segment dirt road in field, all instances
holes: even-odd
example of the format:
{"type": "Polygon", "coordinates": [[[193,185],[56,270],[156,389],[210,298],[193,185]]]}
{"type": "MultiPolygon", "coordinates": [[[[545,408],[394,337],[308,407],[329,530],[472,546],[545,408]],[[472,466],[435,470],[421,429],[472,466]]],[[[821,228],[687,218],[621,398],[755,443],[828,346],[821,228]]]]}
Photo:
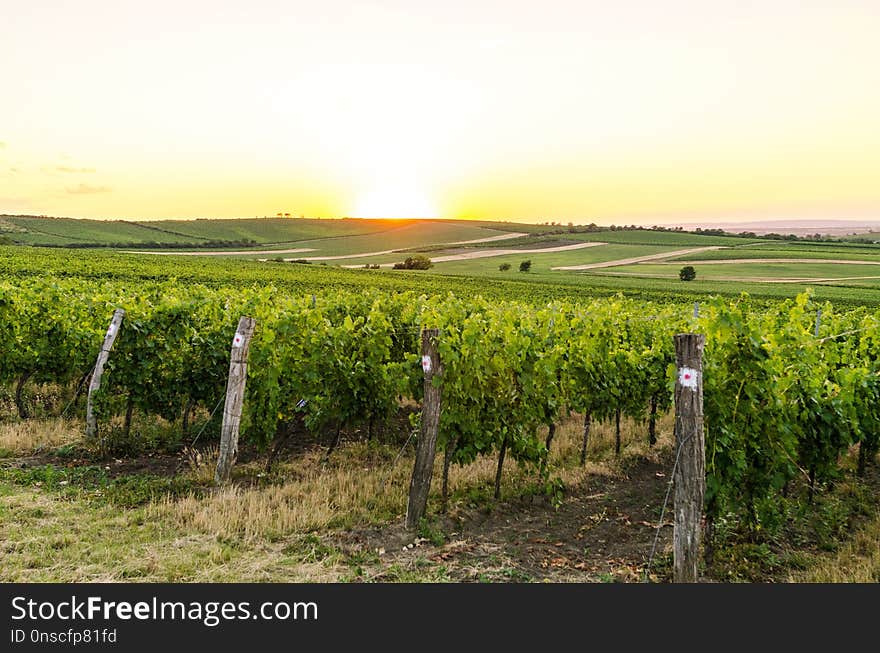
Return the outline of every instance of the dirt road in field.
{"type": "Polygon", "coordinates": [[[448,244],[457,245],[474,244],[507,240],[515,238],[527,236],[529,234],[522,232],[509,232],[501,235],[470,240],[452,242],[448,244]]]}
{"type": "MultiPolygon", "coordinates": [[[[542,248],[516,249],[504,249],[500,248],[486,249],[469,252],[463,252],[455,254],[431,257],[431,261],[435,263],[468,260],[501,256],[506,255],[532,254],[560,252],[581,249],[589,247],[593,247],[608,244],[603,242],[588,242],[584,243],[577,243],[570,245],[542,248]]],[[[380,267],[387,268],[393,267],[393,263],[380,264],[380,267]]],[[[344,265],[341,267],[352,268],[358,268],[363,266],[357,265],[344,265]]],[[[337,257],[340,258],[355,258],[353,257],[337,257]]]]}
{"type": "Polygon", "coordinates": [[[561,246],[542,248],[516,249],[501,249],[481,250],[450,255],[446,255],[432,258],[432,262],[442,262],[468,260],[506,255],[512,255],[538,253],[550,253],[568,251],[604,245],[607,243],[601,242],[584,242],[561,246]]]}
{"type": "MultiPolygon", "coordinates": [[[[846,281],[880,279],[880,276],[858,276],[827,278],[805,277],[724,277],[715,276],[711,277],[701,276],[702,280],[719,281],[746,282],[791,284],[796,283],[830,283],[846,281]]],[[[615,271],[600,272],[596,274],[607,276],[623,276],[639,278],[678,279],[678,274],[668,274],[646,273],[615,271]]]]}
{"type": "MultiPolygon", "coordinates": [[[[172,256],[231,256],[254,255],[276,255],[302,253],[315,251],[315,248],[295,248],[291,249],[257,250],[232,251],[224,250],[192,251],[160,251],[140,250],[125,251],[122,253],[139,254],[147,254],[172,256]]],[[[458,241],[447,243],[437,243],[437,245],[460,245],[473,244],[505,240],[527,236],[526,232],[511,232],[495,236],[463,241],[458,241]]],[[[385,250],[365,253],[330,256],[319,256],[304,258],[310,261],[323,261],[366,257],[390,254],[397,250],[385,250]]]]}
{"type": "MultiPolygon", "coordinates": [[[[346,259],[370,257],[392,254],[400,250],[387,250],[345,255],[321,256],[304,257],[303,260],[312,261],[319,261],[342,260],[346,259]]],[[[501,235],[464,241],[458,241],[447,243],[438,243],[434,245],[447,245],[452,246],[500,241],[529,235],[526,233],[516,232],[512,232],[501,235]]],[[[345,267],[363,267],[361,266],[342,266],[345,267]]],[[[390,263],[389,265],[382,267],[390,267],[390,263]]]]}
{"type": "Polygon", "coordinates": [[[550,268],[553,270],[560,271],[575,271],[596,269],[620,266],[675,257],[693,253],[721,249],[725,248],[720,246],[707,246],[673,251],[624,259],[571,266],[561,266],[550,268]]]}
{"type": "Polygon", "coordinates": [[[670,265],[674,265],[684,263],[691,265],[743,264],[784,263],[848,264],[859,265],[880,265],[880,261],[831,259],[797,258],[738,258],[734,259],[702,260],[694,260],[671,262],[661,262],[657,264],[670,265]]]}

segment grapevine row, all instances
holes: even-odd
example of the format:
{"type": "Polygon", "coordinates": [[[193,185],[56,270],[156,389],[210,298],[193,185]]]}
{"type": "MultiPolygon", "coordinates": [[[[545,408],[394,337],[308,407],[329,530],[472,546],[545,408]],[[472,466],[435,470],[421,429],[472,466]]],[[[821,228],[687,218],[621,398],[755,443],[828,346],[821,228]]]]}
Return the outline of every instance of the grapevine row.
{"type": "Polygon", "coordinates": [[[556,422],[569,410],[584,415],[584,451],[592,422],[628,418],[649,421],[669,408],[674,384],[672,334],[692,330],[706,334],[704,369],[707,475],[707,515],[713,520],[733,511],[755,527],[772,516],[775,497],[800,478],[814,492],[840,474],[840,457],[850,446],[859,445],[860,468],[875,458],[880,444],[880,315],[863,308],[837,312],[829,305],[817,305],[808,294],[768,307],[745,298],[704,302],[698,319],[682,306],[637,302],[619,297],[582,302],[526,303],[374,291],[291,294],[271,286],[247,289],[141,282],[127,283],[46,278],[0,283],[0,382],[15,391],[32,381],[79,385],[88,377],[112,310],[123,307],[127,314],[106,370],[97,406],[103,419],[136,411],[185,424],[196,409],[211,411],[224,393],[230,344],[239,315],[254,316],[259,326],[252,342],[243,428],[245,437],[265,447],[295,422],[316,433],[381,422],[397,412],[402,400],[421,401],[422,373],[419,361],[419,334],[422,328],[438,328],[443,373],[434,379],[443,389],[438,445],[450,463],[464,464],[494,452],[543,470],[556,422]]]}

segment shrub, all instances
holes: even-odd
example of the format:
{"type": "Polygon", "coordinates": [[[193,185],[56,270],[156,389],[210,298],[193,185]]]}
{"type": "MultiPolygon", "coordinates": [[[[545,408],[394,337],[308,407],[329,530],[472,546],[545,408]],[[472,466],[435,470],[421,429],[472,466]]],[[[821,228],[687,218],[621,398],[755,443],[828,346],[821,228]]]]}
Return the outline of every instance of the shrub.
{"type": "Polygon", "coordinates": [[[520,263],[519,267],[519,271],[522,272],[529,272],[531,267],[531,260],[525,260],[520,263]]]}
{"type": "Polygon", "coordinates": [[[501,263],[503,264],[499,265],[499,270],[502,271],[508,271],[511,267],[510,263],[501,263]]]}
{"type": "Polygon", "coordinates": [[[680,269],[679,276],[681,281],[690,281],[696,279],[696,272],[694,266],[686,266],[680,269]]]}
{"type": "Polygon", "coordinates": [[[418,255],[407,257],[404,262],[394,264],[393,269],[422,270],[430,269],[433,265],[429,257],[419,254],[418,255]]]}

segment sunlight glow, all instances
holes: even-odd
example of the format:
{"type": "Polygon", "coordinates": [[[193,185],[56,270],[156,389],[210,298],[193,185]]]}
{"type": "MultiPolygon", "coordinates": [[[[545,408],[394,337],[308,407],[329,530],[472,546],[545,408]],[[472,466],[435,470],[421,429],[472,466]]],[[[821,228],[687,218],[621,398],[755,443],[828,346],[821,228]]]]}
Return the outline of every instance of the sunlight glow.
{"type": "Polygon", "coordinates": [[[551,0],[547,3],[492,0],[450,0],[446,2],[259,0],[220,3],[210,0],[153,0],[149,2],[31,0],[5,3],[0,55],[5,95],[16,101],[0,103],[0,215],[26,213],[115,219],[272,216],[280,212],[311,217],[398,216],[616,224],[755,219],[880,219],[880,65],[880,2],[873,0],[725,2],[718,0],[551,0]]]}
{"type": "Polygon", "coordinates": [[[389,185],[385,185],[372,188],[358,198],[356,206],[350,217],[367,218],[436,218],[440,216],[436,207],[427,195],[412,187],[389,185]]]}

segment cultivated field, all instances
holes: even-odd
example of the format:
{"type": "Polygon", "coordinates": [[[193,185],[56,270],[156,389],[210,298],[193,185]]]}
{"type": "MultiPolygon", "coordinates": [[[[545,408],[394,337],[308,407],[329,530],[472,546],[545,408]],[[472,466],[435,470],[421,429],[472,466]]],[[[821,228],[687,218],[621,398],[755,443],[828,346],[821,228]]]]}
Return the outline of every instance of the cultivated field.
{"type": "Polygon", "coordinates": [[[670,579],[670,517],[663,503],[674,461],[668,375],[672,334],[692,328],[709,335],[707,409],[715,551],[704,572],[716,581],[877,581],[877,469],[868,453],[876,443],[875,311],[880,292],[870,273],[880,257],[873,247],[833,243],[794,243],[680,233],[612,230],[549,233],[456,223],[394,223],[382,232],[301,240],[307,256],[346,256],[302,263],[223,256],[160,256],[93,250],[0,246],[0,311],[4,315],[0,365],[0,533],[3,543],[2,580],[293,581],[664,581],[670,579]],[[444,406],[458,439],[440,441],[427,517],[414,533],[402,529],[421,398],[417,335],[428,319],[441,327],[447,365],[444,406]],[[216,487],[213,480],[231,336],[239,313],[258,317],[249,376],[242,447],[231,486],[216,487]],[[85,383],[112,308],[128,310],[108,368],[101,412],[103,440],[84,437],[85,383]],[[347,269],[341,266],[394,262],[416,250],[437,260],[432,270],[347,269]],[[697,281],[681,282],[677,272],[686,262],[697,268],[697,281]],[[745,289],[762,299],[727,303],[711,296],[737,296],[745,289]],[[765,387],[786,387],[791,397],[770,401],[765,387]],[[762,465],[740,465],[738,450],[762,458],[762,465]],[[807,286],[814,294],[780,304],[807,286]],[[701,303],[699,322],[692,318],[693,300],[701,303]],[[822,410],[794,411],[799,402],[822,410]],[[383,246],[392,253],[362,257],[383,246]]]}

